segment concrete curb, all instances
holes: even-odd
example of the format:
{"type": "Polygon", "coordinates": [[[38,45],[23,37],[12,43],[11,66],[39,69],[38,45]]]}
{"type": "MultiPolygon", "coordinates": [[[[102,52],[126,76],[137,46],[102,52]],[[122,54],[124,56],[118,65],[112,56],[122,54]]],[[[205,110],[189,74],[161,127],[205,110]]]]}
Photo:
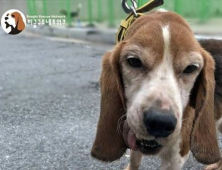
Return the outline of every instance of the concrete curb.
{"type": "Polygon", "coordinates": [[[51,36],[64,38],[77,39],[86,41],[97,42],[102,43],[115,44],[115,38],[117,30],[118,29],[110,29],[104,30],[96,28],[73,28],[61,27],[43,26],[38,26],[37,28],[33,28],[31,25],[27,25],[26,27],[26,31],[40,35],[47,36],[51,36]]]}
{"type": "MultiPolygon", "coordinates": [[[[98,43],[115,44],[115,39],[117,31],[117,28],[110,29],[99,28],[95,27],[95,28],[91,27],[79,28],[74,28],[50,26],[42,25],[44,26],[38,26],[37,28],[33,28],[33,26],[29,25],[26,26],[26,31],[29,32],[44,36],[49,36],[65,38],[72,39],[76,39],[86,41],[94,42],[98,43]]],[[[219,26],[215,27],[210,26],[208,25],[192,25],[191,23],[191,27],[195,34],[198,40],[199,39],[204,39],[211,38],[222,39],[222,30],[219,26]]]]}

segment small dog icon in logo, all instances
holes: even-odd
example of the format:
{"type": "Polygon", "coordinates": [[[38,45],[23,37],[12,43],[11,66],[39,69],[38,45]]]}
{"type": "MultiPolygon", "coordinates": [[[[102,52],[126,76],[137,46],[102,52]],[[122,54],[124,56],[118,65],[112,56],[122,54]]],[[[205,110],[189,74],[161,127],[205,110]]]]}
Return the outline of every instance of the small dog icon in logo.
{"type": "Polygon", "coordinates": [[[17,10],[12,10],[14,9],[10,10],[4,13],[1,20],[1,25],[4,31],[9,34],[13,35],[18,34],[24,30],[26,25],[26,21],[25,17],[23,13],[17,10]]]}

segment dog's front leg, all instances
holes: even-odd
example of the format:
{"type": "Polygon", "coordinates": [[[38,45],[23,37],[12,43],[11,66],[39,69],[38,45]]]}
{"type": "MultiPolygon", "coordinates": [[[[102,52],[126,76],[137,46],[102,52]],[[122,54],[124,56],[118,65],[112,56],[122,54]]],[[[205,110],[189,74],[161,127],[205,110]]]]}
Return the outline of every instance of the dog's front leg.
{"type": "Polygon", "coordinates": [[[142,157],[142,153],[138,151],[130,150],[130,162],[128,166],[127,166],[125,170],[138,170],[141,162],[142,157]]]}
{"type": "Polygon", "coordinates": [[[180,152],[179,143],[178,141],[178,144],[174,145],[173,146],[172,148],[168,148],[163,150],[164,151],[160,154],[161,162],[161,168],[159,169],[164,170],[181,170],[183,166],[189,157],[189,151],[186,155],[182,156],[181,156],[180,152]]]}
{"type": "Polygon", "coordinates": [[[222,158],[219,162],[206,166],[204,170],[222,170],[222,158]]]}

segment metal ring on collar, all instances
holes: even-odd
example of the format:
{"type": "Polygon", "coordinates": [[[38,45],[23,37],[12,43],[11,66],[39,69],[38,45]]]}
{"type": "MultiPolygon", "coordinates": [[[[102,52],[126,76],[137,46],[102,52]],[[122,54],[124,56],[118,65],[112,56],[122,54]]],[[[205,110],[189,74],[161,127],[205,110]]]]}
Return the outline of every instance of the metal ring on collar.
{"type": "Polygon", "coordinates": [[[127,0],[122,0],[122,4],[121,2],[123,10],[128,14],[132,12],[133,12],[136,17],[137,15],[136,13],[137,5],[136,1],[132,0],[131,1],[133,5],[134,6],[129,7],[127,3],[127,0]]]}

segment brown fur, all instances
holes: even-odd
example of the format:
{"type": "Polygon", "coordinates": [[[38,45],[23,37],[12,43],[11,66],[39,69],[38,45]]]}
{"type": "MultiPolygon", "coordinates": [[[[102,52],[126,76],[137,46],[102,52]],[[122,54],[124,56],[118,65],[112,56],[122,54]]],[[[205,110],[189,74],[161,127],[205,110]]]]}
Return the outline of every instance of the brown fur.
{"type": "Polygon", "coordinates": [[[121,134],[122,126],[118,132],[118,122],[120,118],[125,112],[125,105],[123,91],[120,77],[118,58],[119,60],[119,53],[122,45],[120,44],[113,53],[108,53],[104,56],[103,63],[103,68],[101,77],[100,81],[101,93],[101,109],[96,138],[91,151],[91,155],[96,158],[105,161],[110,162],[108,161],[113,161],[121,157],[125,152],[127,148],[121,134]]]}
{"type": "Polygon", "coordinates": [[[18,30],[20,31],[24,30],[25,26],[25,24],[20,14],[21,13],[15,12],[11,14],[15,16],[15,20],[16,24],[18,30]]]}
{"type": "Polygon", "coordinates": [[[203,48],[211,54],[215,62],[215,65],[216,69],[214,75],[216,83],[215,92],[215,119],[217,120],[222,117],[222,104],[221,106],[222,100],[222,40],[209,39],[207,40],[200,40],[199,42],[203,48]]]}
{"type": "Polygon", "coordinates": [[[192,131],[191,140],[191,150],[198,161],[207,164],[213,163],[219,161],[220,155],[216,134],[215,122],[214,115],[214,92],[215,88],[214,69],[215,69],[214,65],[214,61],[212,57],[204,50],[202,50],[202,55],[204,58],[204,62],[205,64],[203,69],[198,78],[196,83],[197,87],[196,98],[194,103],[195,107],[195,115],[194,126],[192,131]]]}
{"type": "Polygon", "coordinates": [[[182,139],[180,149],[181,147],[180,154],[183,157],[189,153],[190,149],[190,137],[193,123],[194,113],[195,115],[194,109],[188,106],[187,107],[184,112],[183,115],[183,119],[181,133],[182,139]]]}

